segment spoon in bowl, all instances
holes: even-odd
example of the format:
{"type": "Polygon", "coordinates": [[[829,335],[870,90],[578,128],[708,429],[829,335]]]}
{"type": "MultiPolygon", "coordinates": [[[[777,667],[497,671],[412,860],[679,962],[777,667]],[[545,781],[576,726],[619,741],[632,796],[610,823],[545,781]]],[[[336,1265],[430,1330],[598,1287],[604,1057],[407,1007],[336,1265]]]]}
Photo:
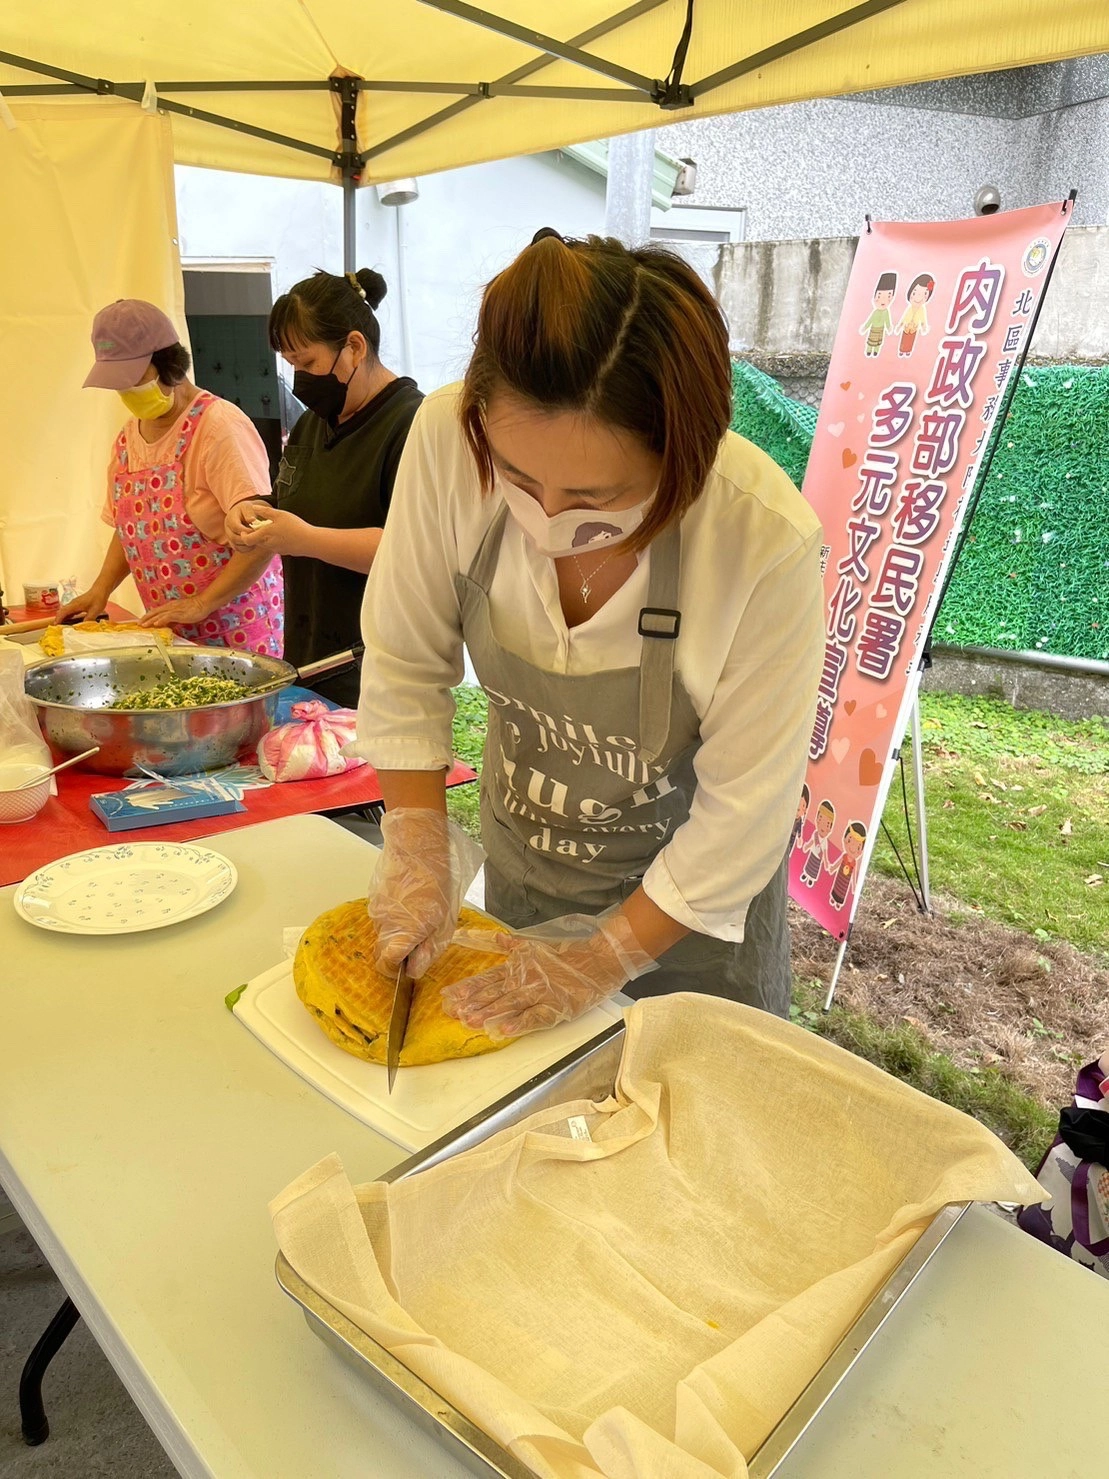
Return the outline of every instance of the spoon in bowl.
{"type": "Polygon", "coordinates": [[[18,786],[13,789],[16,792],[31,788],[40,784],[46,779],[86,758],[99,753],[100,747],[95,746],[58,764],[18,786]]]}
{"type": "Polygon", "coordinates": [[[168,672],[171,678],[176,678],[177,674],[172,661],[167,650],[167,645],[161,641],[155,640],[150,645],[156,649],[161,660],[168,672]]]}

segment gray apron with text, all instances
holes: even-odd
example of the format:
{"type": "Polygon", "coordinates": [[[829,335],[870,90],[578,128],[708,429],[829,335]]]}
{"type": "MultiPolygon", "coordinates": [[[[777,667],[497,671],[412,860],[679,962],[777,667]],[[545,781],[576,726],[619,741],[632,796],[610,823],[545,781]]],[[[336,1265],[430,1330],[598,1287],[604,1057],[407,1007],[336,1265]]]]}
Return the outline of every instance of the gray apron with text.
{"type": "MultiPolygon", "coordinates": [[[[493,635],[488,595],[509,510],[503,507],[485,534],[467,574],[456,575],[464,639],[490,707],[481,779],[481,816],[487,910],[514,929],[543,923],[566,913],[598,914],[625,899],[638,888],[651,861],[688,817],[696,781],[692,762],[700,742],[698,715],[675,667],[681,534],[674,524],[652,543],[648,596],[638,624],[643,641],[640,665],[586,675],[557,674],[543,670],[503,647],[493,635]]],[[[659,967],[626,988],[632,997],[701,990],[788,1016],[791,987],[787,915],[787,858],[748,909],[744,941],[739,945],[692,933],[660,957],[659,967]]]]}

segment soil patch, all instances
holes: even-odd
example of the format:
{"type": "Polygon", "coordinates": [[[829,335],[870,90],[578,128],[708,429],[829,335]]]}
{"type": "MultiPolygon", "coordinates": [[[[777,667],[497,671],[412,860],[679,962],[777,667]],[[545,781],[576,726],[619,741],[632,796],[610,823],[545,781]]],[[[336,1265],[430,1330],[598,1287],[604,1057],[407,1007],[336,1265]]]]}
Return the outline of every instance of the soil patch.
{"type": "MultiPolygon", "coordinates": [[[[1055,940],[1042,940],[984,917],[951,900],[934,897],[934,917],[921,916],[903,882],[870,875],[836,994],[837,1003],[889,1027],[906,1021],[962,1068],[992,1065],[1046,1107],[1063,1107],[1072,1096],[1077,1068],[1109,1048],[1109,964],[1055,940]]],[[[800,978],[830,981],[837,945],[802,911],[791,905],[793,970],[800,978]]]]}

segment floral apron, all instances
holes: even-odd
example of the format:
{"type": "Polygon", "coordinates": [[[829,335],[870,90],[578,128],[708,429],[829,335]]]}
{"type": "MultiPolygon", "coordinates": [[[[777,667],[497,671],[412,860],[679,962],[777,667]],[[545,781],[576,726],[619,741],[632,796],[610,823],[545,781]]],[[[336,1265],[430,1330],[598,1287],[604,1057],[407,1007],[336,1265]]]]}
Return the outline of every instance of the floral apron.
{"type": "MultiPolygon", "coordinates": [[[[116,530],[145,609],[202,593],[231,557],[230,549],[207,538],[195,525],[186,508],[183,467],[185,456],[201,417],[216,397],[202,391],[190,406],[182,422],[172,461],[139,471],[129,469],[125,432],[116,441],[116,465],[113,477],[113,505],[116,530]]],[[[283,646],[283,586],[280,561],[275,558],[247,591],[216,610],[201,623],[176,627],[177,632],[188,640],[281,657],[283,646]]]]}
{"type": "MultiPolygon", "coordinates": [[[[455,576],[465,642],[490,705],[481,780],[482,839],[486,852],[484,901],[489,912],[515,929],[537,925],[569,912],[598,914],[634,893],[652,860],[687,817],[696,784],[693,761],[700,742],[699,718],[675,666],[681,530],[673,525],[652,544],[647,604],[640,614],[642,656],[637,666],[586,675],[557,674],[541,669],[503,646],[493,632],[488,595],[508,514],[506,507],[493,519],[467,573],[455,576]]],[[[750,905],[740,945],[693,932],[660,957],[659,967],[626,989],[633,998],[684,990],[715,994],[787,1016],[791,985],[787,912],[787,859],[750,905]]]]}

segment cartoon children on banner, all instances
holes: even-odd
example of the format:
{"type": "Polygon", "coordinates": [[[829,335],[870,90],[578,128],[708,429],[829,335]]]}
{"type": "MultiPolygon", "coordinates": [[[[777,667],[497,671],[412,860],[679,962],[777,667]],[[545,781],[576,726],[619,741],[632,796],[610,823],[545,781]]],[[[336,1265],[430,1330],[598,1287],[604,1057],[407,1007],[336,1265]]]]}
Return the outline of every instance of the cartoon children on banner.
{"type": "Polygon", "coordinates": [[[894,331],[900,334],[898,358],[907,358],[911,355],[918,335],[926,335],[929,331],[926,305],[935,290],[935,279],[928,274],[921,274],[914,279],[906,293],[907,305],[894,331]]]}
{"type": "Polygon", "coordinates": [[[878,357],[887,336],[899,335],[898,358],[907,358],[912,354],[918,335],[928,334],[929,328],[926,306],[935,289],[935,279],[928,273],[920,274],[914,279],[906,293],[906,306],[895,326],[890,310],[896,293],[898,278],[897,272],[883,272],[878,278],[873,297],[873,310],[858,332],[866,336],[864,352],[867,358],[878,357]]]}
{"type": "Polygon", "coordinates": [[[894,332],[890,308],[896,292],[898,278],[896,272],[883,272],[878,278],[873,297],[873,311],[860,328],[860,333],[866,335],[865,352],[866,357],[877,357],[883,345],[885,337],[894,332]]]}
{"type": "Polygon", "coordinates": [[[852,881],[865,845],[866,837],[866,827],[861,821],[852,821],[845,829],[843,835],[843,849],[836,864],[831,868],[834,874],[830,892],[830,902],[833,908],[840,910],[844,908],[852,888],[852,881]]]}
{"type": "Polygon", "coordinates": [[[814,886],[818,880],[822,869],[828,867],[828,839],[835,824],[835,810],[832,802],[825,797],[818,806],[814,828],[807,841],[800,842],[801,850],[808,854],[800,875],[801,881],[810,888],[814,886]]]}
{"type": "Polygon", "coordinates": [[[807,816],[810,799],[810,791],[807,784],[803,784],[793,824],[787,852],[791,853],[801,841],[807,816]]]}
{"type": "Polygon", "coordinates": [[[804,856],[799,880],[808,888],[815,888],[824,873],[831,879],[828,897],[831,906],[838,911],[844,910],[853,891],[853,882],[865,845],[867,833],[865,824],[857,820],[849,822],[842,834],[842,848],[834,857],[830,839],[835,823],[835,809],[832,801],[824,797],[818,806],[814,823],[807,828],[808,808],[812,797],[807,783],[802,788],[791,833],[789,853],[798,852],[804,856]]]}

